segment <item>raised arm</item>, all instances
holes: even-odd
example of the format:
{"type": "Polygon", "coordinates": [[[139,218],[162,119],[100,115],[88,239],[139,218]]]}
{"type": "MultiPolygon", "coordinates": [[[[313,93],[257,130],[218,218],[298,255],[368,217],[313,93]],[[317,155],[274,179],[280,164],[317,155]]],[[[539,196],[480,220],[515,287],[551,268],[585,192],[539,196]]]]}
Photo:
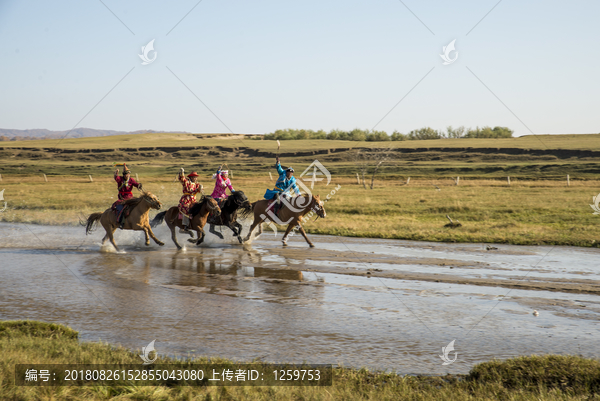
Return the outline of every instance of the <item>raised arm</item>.
{"type": "Polygon", "coordinates": [[[181,168],[178,175],[178,180],[183,184],[185,184],[186,180],[186,178],[184,174],[184,170],[185,169],[181,168]]]}
{"type": "Polygon", "coordinates": [[[284,174],[285,172],[281,166],[279,159],[279,157],[277,157],[276,162],[276,168],[279,175],[284,174]]]}

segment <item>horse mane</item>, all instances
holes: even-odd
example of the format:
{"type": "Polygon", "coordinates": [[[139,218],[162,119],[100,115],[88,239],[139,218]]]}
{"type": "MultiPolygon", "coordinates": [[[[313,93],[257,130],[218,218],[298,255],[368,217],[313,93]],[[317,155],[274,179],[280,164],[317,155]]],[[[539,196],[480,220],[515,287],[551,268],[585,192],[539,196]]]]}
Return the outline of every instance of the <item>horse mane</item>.
{"type": "Polygon", "coordinates": [[[137,206],[145,197],[149,197],[150,199],[155,198],[153,194],[149,192],[144,192],[140,197],[128,199],[122,203],[125,207],[126,206],[133,208],[137,206]]]}
{"type": "Polygon", "coordinates": [[[143,199],[143,197],[141,195],[140,197],[134,198],[129,199],[124,201],[122,204],[127,207],[136,207],[143,199]]]}
{"type": "Polygon", "coordinates": [[[202,196],[202,197],[199,202],[196,202],[189,210],[190,216],[192,217],[200,213],[202,207],[209,199],[213,198],[209,196],[202,196]]]}

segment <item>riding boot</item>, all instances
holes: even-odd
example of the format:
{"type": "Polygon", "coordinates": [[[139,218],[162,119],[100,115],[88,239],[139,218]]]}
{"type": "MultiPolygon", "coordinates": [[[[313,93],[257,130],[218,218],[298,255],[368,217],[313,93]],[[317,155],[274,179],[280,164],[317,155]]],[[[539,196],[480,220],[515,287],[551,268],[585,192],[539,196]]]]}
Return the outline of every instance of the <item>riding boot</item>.
{"type": "Polygon", "coordinates": [[[189,233],[189,218],[185,215],[183,215],[182,222],[183,227],[184,228],[180,229],[180,233],[189,233]]]}

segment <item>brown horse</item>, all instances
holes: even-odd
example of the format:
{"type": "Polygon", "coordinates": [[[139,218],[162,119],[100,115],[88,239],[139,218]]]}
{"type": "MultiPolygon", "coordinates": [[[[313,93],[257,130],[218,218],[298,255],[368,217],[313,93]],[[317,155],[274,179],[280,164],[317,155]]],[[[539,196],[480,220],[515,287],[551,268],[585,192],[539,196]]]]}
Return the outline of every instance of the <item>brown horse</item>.
{"type": "MultiPolygon", "coordinates": [[[[203,196],[200,201],[193,205],[190,209],[190,229],[197,231],[198,240],[187,239],[199,246],[203,241],[205,236],[204,227],[207,221],[208,216],[211,212],[219,216],[221,211],[216,200],[209,196],[203,196]]],[[[165,212],[158,213],[151,223],[152,228],[160,224],[165,220],[171,232],[171,238],[179,250],[183,247],[178,243],[176,235],[176,227],[183,229],[182,221],[179,217],[179,210],[176,205],[165,212]]],[[[188,234],[193,238],[193,233],[188,230],[188,234]]]]}
{"type": "MultiPolygon", "coordinates": [[[[163,206],[157,197],[151,193],[142,191],[142,196],[124,201],[123,203],[125,207],[130,209],[130,213],[124,220],[123,229],[128,230],[144,231],[145,235],[145,245],[150,245],[149,236],[160,246],[165,244],[157,239],[151,229],[149,222],[149,213],[150,209],[154,209],[158,210],[163,206]]],[[[119,226],[115,213],[110,208],[101,213],[92,213],[82,224],[86,226],[86,235],[91,233],[100,221],[106,232],[106,234],[102,240],[103,246],[108,238],[117,251],[120,251],[114,240],[114,232],[119,226]]]]}
{"type": "Polygon", "coordinates": [[[296,226],[311,248],[315,246],[308,238],[301,224],[307,214],[312,211],[316,213],[318,217],[325,218],[326,214],[323,203],[320,199],[318,195],[304,195],[285,200],[282,197],[282,204],[281,209],[276,216],[271,212],[268,200],[260,200],[252,204],[252,208],[254,213],[254,220],[244,241],[248,241],[254,228],[259,224],[259,233],[262,233],[262,222],[272,222],[279,225],[289,224],[282,239],[283,245],[287,246],[287,238],[291,230],[296,226]]]}

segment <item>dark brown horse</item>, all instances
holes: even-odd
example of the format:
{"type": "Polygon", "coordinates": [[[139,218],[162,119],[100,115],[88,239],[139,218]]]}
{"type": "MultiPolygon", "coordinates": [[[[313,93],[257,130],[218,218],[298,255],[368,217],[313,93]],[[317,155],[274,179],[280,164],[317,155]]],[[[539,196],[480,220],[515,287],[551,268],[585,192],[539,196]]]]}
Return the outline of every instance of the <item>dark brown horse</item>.
{"type": "MultiPolygon", "coordinates": [[[[215,199],[209,196],[203,196],[200,201],[194,204],[190,209],[190,229],[197,231],[197,240],[189,239],[189,241],[198,245],[202,243],[206,234],[203,229],[207,221],[208,216],[211,212],[219,215],[221,211],[215,199]]],[[[160,224],[165,220],[171,232],[171,238],[179,250],[183,247],[178,243],[175,228],[184,229],[182,221],[179,217],[179,210],[176,205],[165,212],[158,213],[150,224],[153,228],[160,224]]],[[[193,238],[193,233],[188,230],[188,234],[193,238]]]]}
{"type": "Polygon", "coordinates": [[[215,226],[225,226],[231,229],[241,244],[243,242],[241,237],[242,225],[237,220],[238,214],[238,210],[242,209],[240,217],[244,218],[248,216],[252,213],[252,207],[246,195],[241,191],[236,191],[228,197],[221,208],[221,216],[210,216],[208,222],[210,226],[209,231],[223,240],[223,235],[215,230],[215,226]]]}
{"type": "Polygon", "coordinates": [[[248,241],[254,228],[259,225],[259,232],[262,232],[262,222],[272,222],[280,225],[289,224],[282,239],[283,245],[287,246],[287,238],[291,230],[296,226],[311,248],[315,246],[308,238],[301,224],[304,220],[306,215],[312,211],[317,214],[318,217],[325,218],[326,214],[323,203],[320,199],[318,195],[301,195],[284,201],[282,197],[282,204],[281,209],[276,215],[270,211],[270,202],[264,199],[253,203],[252,208],[254,215],[254,220],[244,241],[248,241]]]}
{"type": "MultiPolygon", "coordinates": [[[[125,207],[130,209],[130,213],[124,220],[123,229],[128,230],[137,230],[144,231],[145,235],[145,244],[150,246],[149,236],[160,246],[165,244],[158,240],[152,231],[149,222],[149,213],[150,209],[154,209],[158,210],[163,206],[156,196],[149,192],[142,192],[142,196],[124,201],[123,203],[125,207]]],[[[86,235],[91,233],[100,221],[106,232],[106,236],[102,239],[102,244],[109,240],[118,252],[119,250],[114,240],[114,233],[119,226],[115,213],[110,208],[101,213],[93,213],[81,224],[86,226],[86,235]]]]}

